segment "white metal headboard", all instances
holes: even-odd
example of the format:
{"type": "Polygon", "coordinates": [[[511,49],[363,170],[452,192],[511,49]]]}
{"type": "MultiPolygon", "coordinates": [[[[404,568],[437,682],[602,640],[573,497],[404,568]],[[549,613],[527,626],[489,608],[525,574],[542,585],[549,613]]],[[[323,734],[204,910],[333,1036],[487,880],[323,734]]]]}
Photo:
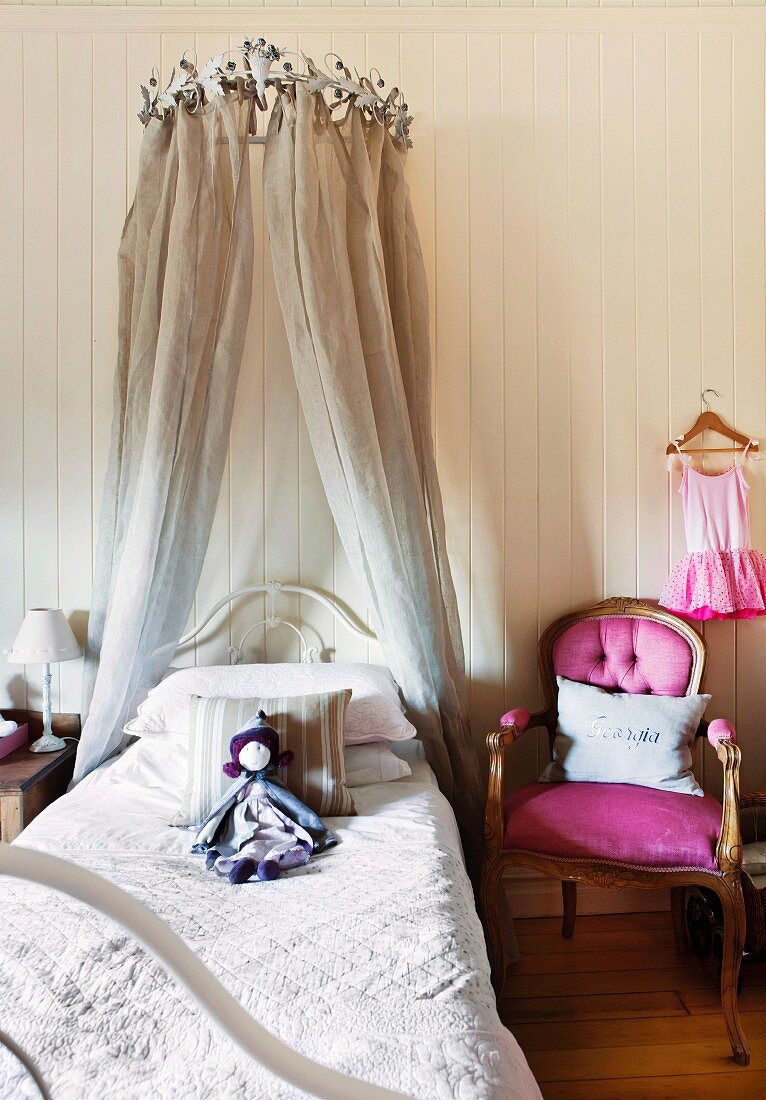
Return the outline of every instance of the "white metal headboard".
{"type": "Polygon", "coordinates": [[[273,581],[246,586],[229,593],[218,601],[195,627],[180,639],[179,648],[196,638],[218,612],[238,598],[255,594],[265,594],[267,598],[267,613],[265,618],[255,623],[247,629],[238,645],[229,646],[230,662],[235,665],[243,662],[243,649],[248,637],[258,628],[264,626],[271,630],[284,625],[293,631],[301,640],[301,662],[311,664],[319,653],[318,647],[309,645],[300,627],[277,615],[277,600],[280,593],[296,594],[314,599],[332,613],[350,632],[367,641],[376,641],[378,636],[357,620],[333,599],[312,587],[296,584],[273,581]]]}

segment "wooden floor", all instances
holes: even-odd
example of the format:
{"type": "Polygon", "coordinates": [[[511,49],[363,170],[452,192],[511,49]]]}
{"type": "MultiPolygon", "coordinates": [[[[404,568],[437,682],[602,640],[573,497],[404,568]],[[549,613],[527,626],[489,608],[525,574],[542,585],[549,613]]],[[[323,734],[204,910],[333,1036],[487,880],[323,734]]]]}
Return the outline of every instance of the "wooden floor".
{"type": "Polygon", "coordinates": [[[732,1060],[719,1006],[717,980],[713,961],[676,951],[669,912],[578,917],[573,941],[561,939],[559,918],[536,918],[515,921],[522,959],[509,970],[499,1014],[522,1046],[546,1100],[608,1100],[627,1097],[636,1100],[688,1098],[725,1100],[766,1098],[766,964],[746,964],[740,1005],[752,1055],[749,1068],[739,1068],[732,1060]]]}

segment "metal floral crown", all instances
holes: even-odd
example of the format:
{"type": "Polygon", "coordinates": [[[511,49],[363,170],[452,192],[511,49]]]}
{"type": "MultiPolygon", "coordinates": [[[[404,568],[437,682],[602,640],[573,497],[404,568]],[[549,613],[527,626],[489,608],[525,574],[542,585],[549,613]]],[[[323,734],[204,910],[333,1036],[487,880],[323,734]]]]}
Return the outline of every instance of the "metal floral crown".
{"type": "Polygon", "coordinates": [[[177,68],[173,68],[169,82],[163,91],[159,91],[159,73],[154,69],[147,86],[141,85],[143,106],[138,116],[145,126],[152,118],[161,119],[181,105],[191,112],[229,90],[254,99],[261,110],[267,110],[266,87],[303,82],[311,92],[324,95],[331,110],[347,105],[361,109],[367,117],[388,129],[394,138],[408,148],[412,146],[409,135],[412,116],[400,90],[394,87],[384,96],[385,82],[375,67],[368,76],[361,76],[355,68],[354,75],[337,54],[329,53],[323,58],[329,72],[321,70],[305,53],[295,53],[266,42],[263,38],[246,38],[240,49],[229,53],[241,53],[244,62],[240,69],[234,59],[226,61],[227,53],[216,54],[198,70],[195,61],[188,60],[185,52],[177,68]],[[281,61],[281,68],[272,71],[272,65],[281,61]],[[299,65],[295,68],[289,57],[294,57],[299,65]]]}

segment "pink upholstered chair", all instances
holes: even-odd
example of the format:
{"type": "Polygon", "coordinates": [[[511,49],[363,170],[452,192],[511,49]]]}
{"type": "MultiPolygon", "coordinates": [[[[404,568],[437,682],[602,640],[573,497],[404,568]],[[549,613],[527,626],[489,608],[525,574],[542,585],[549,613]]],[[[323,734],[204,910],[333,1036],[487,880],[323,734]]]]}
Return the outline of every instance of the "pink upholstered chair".
{"type": "Polygon", "coordinates": [[[531,728],[546,727],[552,747],[557,725],[557,676],[623,692],[679,696],[698,693],[707,655],[704,640],[683,620],[658,608],[628,598],[616,598],[556,620],[544,633],[539,644],[539,665],[545,693],[545,710],[533,715],[520,708],[502,716],[500,732],[489,734],[490,775],[485,824],[486,854],[481,893],[496,990],[500,995],[506,971],[500,895],[503,873],[509,866],[524,866],[561,880],[563,896],[563,937],[574,935],[577,882],[610,888],[639,887],[651,889],[671,888],[673,924],[679,948],[686,950],[685,887],[694,884],[713,890],[720,900],[724,916],[724,941],[721,988],[723,1014],[735,1061],[747,1066],[750,1053],[737,1011],[737,984],[744,943],[745,918],[741,883],[741,842],[739,826],[739,750],[735,743],[735,731],[727,721],[703,722],[697,737],[705,733],[724,767],[723,806],[709,794],[699,797],[624,784],[588,783],[530,783],[504,799],[504,750],[531,728]]]}

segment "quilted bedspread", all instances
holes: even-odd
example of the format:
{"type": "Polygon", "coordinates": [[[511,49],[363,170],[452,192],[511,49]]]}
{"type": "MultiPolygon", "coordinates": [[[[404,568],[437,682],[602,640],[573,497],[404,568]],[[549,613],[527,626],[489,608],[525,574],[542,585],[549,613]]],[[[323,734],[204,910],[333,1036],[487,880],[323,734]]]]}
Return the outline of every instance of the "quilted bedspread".
{"type": "MultiPolygon", "coordinates": [[[[124,765],[132,750],[44,812],[19,839],[21,843],[55,852],[111,879],[145,902],[185,939],[236,997],[270,1030],[311,1058],[423,1100],[539,1097],[539,1092],[518,1045],[496,1014],[483,938],[447,804],[420,767],[410,779],[354,790],[359,816],[332,822],[342,842],[310,865],[273,883],[249,883],[236,888],[206,872],[202,860],[188,855],[189,834],[165,825],[174,807],[172,790],[139,774],[142,762],[124,765]]],[[[304,1095],[278,1081],[229,1042],[166,972],[120,928],[88,907],[38,886],[7,880],[0,883],[0,988],[1,1024],[38,1063],[55,1100],[101,1098],[201,1098],[291,1098],[304,1095]]],[[[0,1047],[0,1097],[17,1099],[38,1095],[18,1063],[0,1047]]]]}

